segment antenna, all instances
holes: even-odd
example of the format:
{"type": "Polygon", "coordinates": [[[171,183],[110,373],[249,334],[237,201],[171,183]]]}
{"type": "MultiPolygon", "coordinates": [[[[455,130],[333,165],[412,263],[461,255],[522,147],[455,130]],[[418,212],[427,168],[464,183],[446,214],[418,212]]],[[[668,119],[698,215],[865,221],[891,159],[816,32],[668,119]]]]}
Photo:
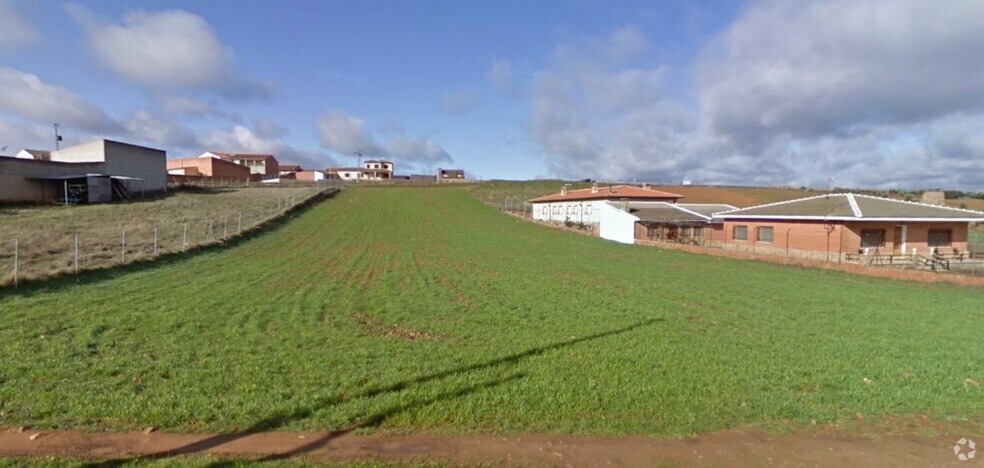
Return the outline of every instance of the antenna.
{"type": "Polygon", "coordinates": [[[62,140],[62,136],[60,136],[58,131],[60,124],[54,122],[53,127],[54,125],[55,142],[56,150],[60,149],[60,143],[62,140]]]}

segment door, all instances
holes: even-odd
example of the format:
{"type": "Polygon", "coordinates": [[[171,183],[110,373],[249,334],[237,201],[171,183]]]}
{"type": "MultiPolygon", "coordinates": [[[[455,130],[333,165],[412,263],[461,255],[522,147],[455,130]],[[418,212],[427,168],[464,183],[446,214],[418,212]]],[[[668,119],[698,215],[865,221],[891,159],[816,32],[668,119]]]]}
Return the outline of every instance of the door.
{"type": "Polygon", "coordinates": [[[903,253],[901,249],[902,247],[902,226],[895,226],[893,234],[893,255],[902,255],[903,253]]]}

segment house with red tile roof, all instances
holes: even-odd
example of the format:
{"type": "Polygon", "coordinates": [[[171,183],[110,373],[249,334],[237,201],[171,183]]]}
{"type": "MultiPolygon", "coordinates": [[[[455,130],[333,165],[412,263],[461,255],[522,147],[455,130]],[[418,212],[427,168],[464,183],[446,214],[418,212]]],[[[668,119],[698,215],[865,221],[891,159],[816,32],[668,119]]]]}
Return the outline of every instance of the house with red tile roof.
{"type": "Polygon", "coordinates": [[[602,212],[612,207],[607,202],[658,202],[675,203],[684,196],[676,194],[653,189],[645,184],[640,187],[628,185],[617,185],[601,187],[595,184],[591,188],[569,190],[565,187],[558,193],[535,198],[529,201],[532,206],[534,220],[562,223],[568,222],[589,225],[597,225],[603,216],[602,212]]]}

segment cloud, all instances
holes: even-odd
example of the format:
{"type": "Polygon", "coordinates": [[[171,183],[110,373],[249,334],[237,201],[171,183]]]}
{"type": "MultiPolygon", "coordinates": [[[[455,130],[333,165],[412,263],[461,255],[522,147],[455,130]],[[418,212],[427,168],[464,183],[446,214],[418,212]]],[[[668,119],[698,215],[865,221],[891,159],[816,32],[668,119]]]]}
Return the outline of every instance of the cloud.
{"type": "Polygon", "coordinates": [[[417,167],[428,167],[443,162],[453,162],[452,158],[443,147],[431,139],[424,137],[413,137],[406,135],[398,135],[389,139],[386,144],[386,156],[399,159],[402,163],[409,163],[417,167]]]}
{"type": "Polygon", "coordinates": [[[237,114],[222,110],[220,106],[210,102],[206,102],[200,99],[162,93],[158,93],[154,98],[157,107],[160,113],[170,118],[216,118],[225,119],[240,123],[242,119],[237,114]]]}
{"type": "Polygon", "coordinates": [[[576,39],[558,44],[546,72],[537,78],[529,96],[529,138],[546,159],[551,175],[572,178],[592,177],[677,182],[686,178],[702,183],[824,186],[829,176],[840,186],[979,189],[984,185],[984,145],[979,130],[984,119],[984,61],[984,29],[978,25],[984,14],[984,2],[955,1],[942,8],[918,1],[821,1],[756,2],[743,9],[735,21],[707,42],[692,67],[642,66],[649,41],[637,28],[623,28],[601,38],[576,39]],[[672,94],[666,74],[687,74],[694,68],[694,96],[672,94]]]}
{"type": "Polygon", "coordinates": [[[783,134],[806,138],[849,132],[871,125],[920,122],[958,112],[984,110],[984,61],[973,59],[984,55],[984,3],[975,0],[947,2],[946,8],[919,0],[879,1],[836,0],[816,2],[764,2],[752,6],[711,45],[700,65],[700,101],[706,123],[712,131],[752,143],[783,134]]]}
{"type": "Polygon", "coordinates": [[[0,117],[0,155],[7,156],[11,156],[25,148],[47,148],[53,145],[53,136],[51,127],[45,127],[37,125],[9,122],[0,117]]]}
{"type": "Polygon", "coordinates": [[[359,152],[368,155],[378,155],[384,153],[382,146],[378,144],[365,127],[365,120],[351,116],[340,110],[334,110],[321,115],[316,122],[318,134],[322,147],[340,154],[349,155],[359,152]]]}
{"type": "Polygon", "coordinates": [[[464,114],[474,106],[477,99],[476,93],[471,90],[460,90],[454,92],[443,94],[439,106],[441,110],[449,114],[456,115],[460,115],[464,114]]]}
{"type": "Polygon", "coordinates": [[[329,155],[322,152],[303,150],[286,143],[285,139],[288,135],[288,130],[271,121],[261,120],[254,123],[254,129],[244,125],[236,125],[231,128],[214,131],[201,139],[201,145],[208,150],[214,151],[229,152],[272,154],[282,163],[292,163],[299,164],[306,169],[322,169],[335,164],[334,159],[329,155]]]}
{"type": "Polygon", "coordinates": [[[513,69],[512,65],[508,60],[498,59],[493,62],[490,69],[486,74],[486,78],[496,89],[505,94],[511,94],[515,92],[514,77],[516,73],[513,69]]]}
{"type": "Polygon", "coordinates": [[[7,54],[19,51],[34,45],[40,44],[43,40],[43,36],[27,17],[17,10],[12,0],[0,0],[0,54],[7,54]]]}
{"type": "Polygon", "coordinates": [[[267,97],[272,93],[268,86],[239,79],[234,76],[234,51],[221,42],[211,27],[202,17],[180,10],[171,10],[155,12],[135,11],[125,13],[121,25],[98,17],[82,6],[68,3],[66,10],[86,31],[90,48],[101,65],[124,80],[153,89],[178,89],[207,90],[233,98],[267,97]]]}
{"type": "Polygon", "coordinates": [[[383,133],[387,138],[384,144],[379,143],[377,139],[366,127],[364,120],[350,115],[340,110],[332,110],[318,117],[316,124],[322,147],[345,156],[349,156],[357,152],[369,157],[387,157],[395,159],[398,164],[419,168],[428,167],[441,162],[452,162],[453,160],[446,150],[431,138],[408,135],[403,125],[397,122],[388,122],[383,133]]]}
{"type": "Polygon", "coordinates": [[[58,123],[90,131],[104,131],[113,127],[112,121],[99,107],[73,92],[65,88],[43,82],[38,76],[7,67],[0,67],[0,110],[39,123],[47,125],[58,123]]]}

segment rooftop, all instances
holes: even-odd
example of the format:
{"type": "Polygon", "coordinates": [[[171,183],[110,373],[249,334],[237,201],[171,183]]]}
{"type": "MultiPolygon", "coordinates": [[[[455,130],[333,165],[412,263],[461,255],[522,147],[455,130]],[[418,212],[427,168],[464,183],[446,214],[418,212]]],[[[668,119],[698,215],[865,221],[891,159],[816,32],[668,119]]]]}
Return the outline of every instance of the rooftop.
{"type": "Polygon", "coordinates": [[[724,204],[683,204],[663,202],[630,202],[627,207],[629,213],[637,217],[641,221],[676,222],[707,222],[711,220],[714,213],[737,209],[733,206],[724,204]]]}
{"type": "Polygon", "coordinates": [[[889,199],[880,197],[847,193],[835,193],[750,207],[716,214],[715,218],[728,219],[793,219],[816,220],[882,220],[891,221],[924,220],[984,221],[984,212],[889,199]]]}
{"type": "Polygon", "coordinates": [[[555,194],[534,198],[529,202],[538,203],[561,201],[598,200],[642,200],[665,201],[674,201],[684,196],[649,188],[624,185],[612,186],[597,187],[567,191],[555,194]]]}

